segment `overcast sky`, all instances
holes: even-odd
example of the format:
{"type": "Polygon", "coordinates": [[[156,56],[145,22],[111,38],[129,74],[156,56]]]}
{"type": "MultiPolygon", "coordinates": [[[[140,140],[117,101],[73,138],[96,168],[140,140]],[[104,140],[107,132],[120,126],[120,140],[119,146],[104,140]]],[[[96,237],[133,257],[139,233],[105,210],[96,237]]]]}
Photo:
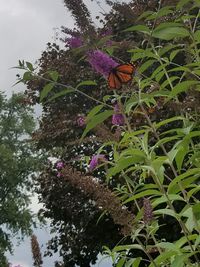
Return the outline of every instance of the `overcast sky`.
{"type": "MultiPolygon", "coordinates": [[[[0,34],[1,38],[0,47],[0,91],[5,91],[7,95],[11,95],[12,91],[24,90],[22,86],[12,87],[16,80],[17,69],[10,69],[17,65],[19,60],[23,60],[34,62],[40,57],[42,51],[45,50],[47,42],[55,41],[55,29],[60,27],[62,25],[69,27],[73,27],[73,20],[63,4],[63,0],[1,0],[0,11],[0,34]]],[[[20,264],[24,267],[33,267],[32,262],[29,239],[25,239],[24,243],[18,247],[16,247],[13,256],[9,256],[9,260],[14,264],[20,264]]],[[[47,227],[47,229],[37,230],[38,241],[44,246],[50,236],[47,227]]],[[[90,7],[95,17],[98,10],[97,6],[89,0],[84,2],[91,6],[90,7]]],[[[43,267],[53,267],[53,258],[49,259],[46,259],[43,267]]],[[[95,266],[106,267],[110,267],[111,263],[106,260],[95,266]]],[[[37,199],[35,198],[32,205],[33,209],[38,209],[37,199]]]]}

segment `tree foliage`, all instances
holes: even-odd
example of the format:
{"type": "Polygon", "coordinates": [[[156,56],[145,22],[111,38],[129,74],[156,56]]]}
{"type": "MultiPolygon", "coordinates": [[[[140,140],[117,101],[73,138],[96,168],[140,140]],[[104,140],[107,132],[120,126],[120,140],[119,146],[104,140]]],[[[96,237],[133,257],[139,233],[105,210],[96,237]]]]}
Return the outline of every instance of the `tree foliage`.
{"type": "Polygon", "coordinates": [[[22,236],[30,234],[32,222],[32,215],[28,207],[30,201],[28,191],[31,192],[32,182],[31,176],[37,169],[37,160],[33,153],[34,150],[30,141],[30,136],[35,127],[35,123],[33,117],[33,112],[31,108],[23,104],[23,96],[19,94],[13,94],[9,100],[1,92],[0,97],[0,171],[0,243],[0,265],[4,267],[6,263],[4,255],[6,251],[12,251],[12,237],[20,233],[22,236]]]}

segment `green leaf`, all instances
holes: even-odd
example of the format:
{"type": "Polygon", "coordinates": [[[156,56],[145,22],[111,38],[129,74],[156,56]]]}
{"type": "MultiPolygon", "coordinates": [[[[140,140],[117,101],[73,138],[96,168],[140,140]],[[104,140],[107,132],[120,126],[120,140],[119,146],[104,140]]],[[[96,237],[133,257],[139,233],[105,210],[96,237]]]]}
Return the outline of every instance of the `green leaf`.
{"type": "Polygon", "coordinates": [[[34,77],[30,71],[28,71],[24,73],[23,76],[22,80],[25,82],[33,79],[34,77]]]}
{"type": "Polygon", "coordinates": [[[178,247],[177,248],[175,244],[168,242],[163,242],[156,244],[157,246],[164,249],[165,250],[171,251],[169,250],[176,251],[178,254],[180,251],[180,249],[178,247]]]}
{"type": "Polygon", "coordinates": [[[192,80],[188,80],[190,81],[184,81],[176,85],[173,89],[170,94],[170,97],[174,97],[178,95],[178,94],[182,92],[186,92],[192,85],[200,84],[198,81],[192,80]]]}
{"type": "Polygon", "coordinates": [[[29,62],[26,62],[26,64],[27,68],[31,71],[34,71],[33,65],[29,62]]]}
{"type": "Polygon", "coordinates": [[[117,174],[123,170],[136,163],[140,162],[144,160],[144,157],[139,155],[133,155],[129,157],[123,157],[119,159],[116,163],[116,165],[108,170],[107,176],[109,177],[113,176],[117,174]]]}
{"type": "Polygon", "coordinates": [[[129,260],[126,264],[125,267],[139,267],[140,263],[142,258],[140,257],[136,258],[134,258],[129,260]]]}
{"type": "Polygon", "coordinates": [[[167,209],[161,209],[154,211],[154,214],[157,215],[168,215],[174,217],[176,220],[178,216],[178,214],[176,214],[173,210],[169,209],[165,208],[167,209]]]}
{"type": "Polygon", "coordinates": [[[99,124],[101,123],[111,116],[112,116],[113,112],[113,110],[107,110],[105,111],[100,113],[92,117],[88,123],[82,135],[81,139],[83,139],[89,131],[95,127],[99,124]]]}
{"type": "Polygon", "coordinates": [[[160,128],[160,127],[172,122],[179,120],[184,120],[184,118],[180,116],[177,116],[170,118],[162,121],[156,124],[155,125],[156,130],[157,129],[160,128]]]}
{"type": "Polygon", "coordinates": [[[185,257],[182,256],[184,255],[177,255],[174,257],[174,261],[173,259],[171,267],[184,267],[185,266],[184,261],[185,261],[185,257]]]}
{"type": "Polygon", "coordinates": [[[196,219],[199,220],[200,220],[200,203],[197,203],[192,206],[193,213],[196,219]]]}
{"type": "Polygon", "coordinates": [[[125,30],[123,31],[128,32],[136,31],[141,32],[146,34],[150,34],[150,29],[145,25],[136,25],[132,26],[128,28],[125,30]]]}
{"type": "Polygon", "coordinates": [[[52,82],[47,84],[46,84],[40,93],[40,102],[42,102],[42,101],[48,94],[53,88],[55,85],[56,84],[52,82]]]}
{"type": "Polygon", "coordinates": [[[183,27],[180,26],[183,26],[179,23],[175,23],[167,22],[161,24],[155,28],[152,34],[153,37],[165,40],[171,40],[178,37],[185,37],[189,36],[189,34],[188,30],[183,27]]]}
{"type": "Polygon", "coordinates": [[[88,121],[95,115],[100,112],[100,111],[103,107],[103,104],[95,106],[89,113],[88,113],[86,121],[87,120],[88,121]]]}
{"type": "Polygon", "coordinates": [[[137,244],[132,244],[130,245],[122,245],[114,247],[113,251],[116,252],[118,252],[126,250],[135,249],[142,250],[143,252],[143,247],[141,245],[137,244]]]}
{"type": "Polygon", "coordinates": [[[168,193],[171,193],[173,191],[173,187],[180,182],[186,178],[194,175],[198,177],[200,176],[200,168],[193,168],[195,169],[190,169],[188,170],[184,173],[176,177],[172,180],[168,186],[168,193]]]}
{"type": "Polygon", "coordinates": [[[82,86],[90,86],[94,85],[94,86],[98,84],[94,81],[88,80],[85,81],[83,81],[79,83],[76,87],[77,89],[82,86]]]}
{"type": "Polygon", "coordinates": [[[69,93],[75,92],[75,90],[73,89],[65,89],[60,92],[54,94],[54,96],[53,96],[46,101],[45,103],[49,102],[61,96],[63,96],[69,93]]]}
{"type": "Polygon", "coordinates": [[[177,10],[182,9],[184,5],[185,5],[191,1],[192,0],[179,0],[179,1],[176,7],[177,10]]]}
{"type": "MultiPolygon", "coordinates": [[[[164,252],[160,255],[157,257],[156,258],[154,261],[157,265],[158,266],[162,266],[161,264],[167,260],[168,260],[175,255],[176,255],[177,252],[175,251],[170,250],[165,252],[164,252]]],[[[156,264],[152,263],[148,266],[151,267],[155,267],[155,265],[156,264]]]]}
{"type": "Polygon", "coordinates": [[[150,190],[146,190],[142,192],[138,193],[124,201],[123,204],[125,204],[129,202],[133,201],[137,199],[139,199],[146,196],[159,196],[163,194],[157,190],[153,190],[149,189],[150,190]]]}
{"type": "Polygon", "coordinates": [[[49,76],[50,76],[53,81],[57,82],[59,75],[60,74],[56,71],[48,71],[49,76]]]}
{"type": "Polygon", "coordinates": [[[146,70],[151,66],[153,66],[151,65],[157,61],[154,59],[150,59],[152,60],[147,60],[146,62],[141,65],[138,71],[141,73],[142,73],[146,70]]]}
{"type": "Polygon", "coordinates": [[[147,17],[146,20],[152,20],[157,19],[163,16],[165,16],[174,12],[171,8],[173,7],[171,6],[168,6],[161,8],[159,11],[155,12],[147,17]]]}
{"type": "Polygon", "coordinates": [[[177,200],[181,201],[185,201],[184,200],[181,196],[174,194],[168,194],[168,197],[164,196],[162,196],[158,198],[152,202],[152,205],[154,208],[159,205],[163,203],[167,203],[168,201],[168,199],[172,202],[176,200],[179,201],[177,200]]]}
{"type": "Polygon", "coordinates": [[[137,19],[137,21],[142,19],[145,18],[146,18],[154,12],[151,11],[146,11],[142,13],[137,19]]]}

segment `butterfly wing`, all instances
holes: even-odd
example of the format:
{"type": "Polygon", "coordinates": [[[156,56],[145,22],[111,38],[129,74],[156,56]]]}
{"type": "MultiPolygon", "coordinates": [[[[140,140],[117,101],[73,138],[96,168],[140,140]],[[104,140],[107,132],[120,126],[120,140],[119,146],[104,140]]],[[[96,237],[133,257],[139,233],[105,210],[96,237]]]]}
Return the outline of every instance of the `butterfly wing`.
{"type": "Polygon", "coordinates": [[[118,66],[115,69],[116,75],[122,84],[123,83],[127,83],[132,80],[132,76],[136,69],[136,66],[131,64],[122,64],[118,66]]]}
{"type": "Polygon", "coordinates": [[[121,82],[116,74],[114,70],[112,71],[111,72],[108,77],[108,84],[111,89],[120,89],[122,85],[121,82]]]}

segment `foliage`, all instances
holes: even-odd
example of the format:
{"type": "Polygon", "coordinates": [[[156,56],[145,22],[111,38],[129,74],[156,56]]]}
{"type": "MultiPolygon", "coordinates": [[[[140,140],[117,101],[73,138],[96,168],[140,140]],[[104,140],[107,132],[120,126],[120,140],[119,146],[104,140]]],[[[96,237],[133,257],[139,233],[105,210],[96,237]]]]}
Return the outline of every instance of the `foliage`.
{"type": "Polygon", "coordinates": [[[0,97],[0,168],[1,172],[0,189],[0,254],[0,266],[7,266],[4,255],[6,251],[12,251],[12,237],[20,233],[22,236],[30,234],[32,222],[33,222],[32,214],[28,208],[28,204],[30,203],[29,194],[32,184],[32,179],[30,175],[37,170],[37,162],[36,158],[33,154],[33,149],[32,145],[28,139],[34,129],[35,125],[33,117],[33,112],[31,108],[23,104],[23,95],[17,94],[13,94],[11,98],[7,99],[1,92],[0,97]]]}
{"type": "MultiPolygon", "coordinates": [[[[199,157],[200,153],[199,146],[199,83],[200,79],[199,60],[199,20],[199,1],[182,0],[178,1],[153,1],[145,8],[144,2],[132,2],[128,4],[114,4],[109,2],[113,9],[105,18],[104,26],[89,36],[87,30],[82,32],[84,44],[77,48],[68,47],[65,51],[54,45],[49,45],[48,50],[42,55],[39,72],[35,70],[30,63],[20,62],[20,67],[26,71],[21,80],[28,85],[28,94],[32,101],[42,101],[44,112],[40,130],[35,136],[39,147],[44,147],[63,160],[64,165],[58,177],[58,169],[50,164],[39,178],[39,191],[46,206],[45,215],[53,219],[53,224],[60,235],[52,246],[55,252],[60,244],[65,266],[74,266],[76,262],[83,266],[89,266],[89,262],[95,258],[102,242],[94,222],[99,215],[99,210],[103,212],[104,232],[111,224],[117,227],[116,240],[103,240],[105,255],[111,257],[115,267],[126,266],[164,266],[199,266],[200,221],[199,212],[199,180],[200,172],[199,157]],[[137,62],[138,67],[131,84],[125,84],[121,90],[112,91],[107,88],[106,80],[93,71],[88,61],[88,53],[97,49],[109,55],[113,60],[137,62]],[[93,154],[102,160],[95,162],[96,171],[89,172],[88,163],[93,154]],[[124,125],[112,125],[111,116],[118,115],[124,116],[124,125]],[[90,256],[91,249],[84,236],[96,238],[90,243],[97,250],[90,256]],[[86,126],[75,123],[80,115],[85,117],[86,126]],[[107,30],[111,27],[112,35],[102,35],[103,31],[107,30]],[[92,234],[86,231],[91,222],[92,234]],[[99,88],[94,87],[94,79],[99,88]],[[114,106],[118,105],[117,114],[114,106]],[[77,137],[82,143],[77,142],[77,137]],[[113,220],[108,222],[108,217],[113,220]]],[[[80,31],[73,32],[63,29],[65,33],[80,37],[80,31]]],[[[90,23],[89,12],[85,13],[86,23],[90,23]]],[[[77,21],[78,13],[72,12],[77,21]]],[[[81,3],[78,8],[85,10],[81,3]]],[[[102,64],[104,56],[101,61],[94,64],[102,64]]],[[[74,10],[74,5],[69,8],[74,10]]]]}

